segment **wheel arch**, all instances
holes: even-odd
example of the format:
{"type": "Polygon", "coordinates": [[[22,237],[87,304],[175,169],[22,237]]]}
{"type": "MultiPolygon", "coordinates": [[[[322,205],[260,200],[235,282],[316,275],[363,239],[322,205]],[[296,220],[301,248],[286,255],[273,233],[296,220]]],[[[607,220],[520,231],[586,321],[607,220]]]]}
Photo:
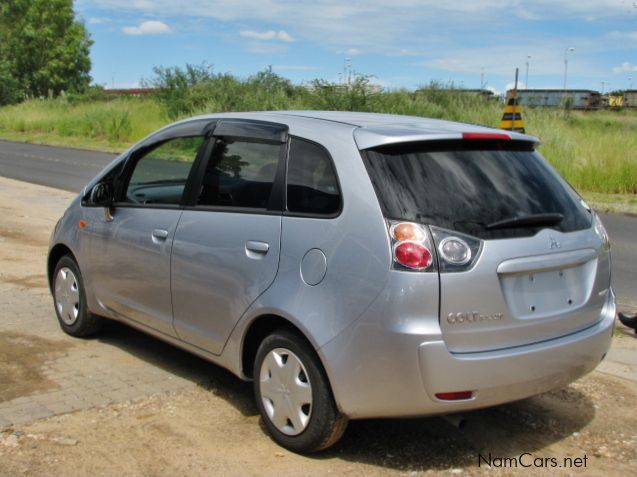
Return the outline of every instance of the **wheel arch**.
{"type": "Polygon", "coordinates": [[[77,260],[71,249],[66,245],[62,243],[58,243],[51,249],[48,255],[47,262],[47,276],[50,290],[52,290],[53,284],[53,275],[56,266],[58,262],[63,256],[67,255],[71,256],[77,264],[77,260]]]}
{"type": "Polygon", "coordinates": [[[316,354],[325,372],[326,368],[321,357],[312,343],[301,329],[289,320],[279,315],[273,314],[265,314],[259,316],[252,321],[245,332],[242,342],[241,351],[241,370],[244,376],[252,379],[253,373],[253,366],[258,348],[263,339],[277,330],[287,330],[296,334],[305,341],[309,349],[316,354]]]}

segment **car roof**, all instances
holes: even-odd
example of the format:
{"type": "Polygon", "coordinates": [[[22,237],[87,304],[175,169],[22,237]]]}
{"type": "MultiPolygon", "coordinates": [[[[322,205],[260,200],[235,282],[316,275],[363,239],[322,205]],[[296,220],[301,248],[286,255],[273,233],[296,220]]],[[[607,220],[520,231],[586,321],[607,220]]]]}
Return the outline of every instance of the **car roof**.
{"type": "Polygon", "coordinates": [[[304,123],[313,122],[313,127],[320,128],[345,128],[354,129],[354,138],[359,148],[364,149],[395,143],[436,140],[461,140],[464,133],[483,134],[505,134],[516,140],[539,143],[538,139],[532,136],[478,125],[414,116],[359,112],[299,110],[297,111],[271,111],[240,113],[221,113],[202,116],[193,119],[209,118],[214,119],[226,118],[259,120],[283,123],[291,127],[298,122],[304,123]]]}

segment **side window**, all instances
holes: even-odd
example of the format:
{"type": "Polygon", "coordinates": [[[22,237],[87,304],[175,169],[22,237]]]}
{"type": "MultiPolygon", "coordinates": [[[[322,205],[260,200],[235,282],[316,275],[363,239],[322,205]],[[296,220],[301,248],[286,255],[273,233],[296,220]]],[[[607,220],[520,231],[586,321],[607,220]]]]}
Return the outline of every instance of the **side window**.
{"type": "Polygon", "coordinates": [[[325,215],[333,215],[339,212],[341,204],[341,198],[336,175],[328,152],[318,144],[292,137],[290,147],[287,176],[287,208],[290,212],[325,215]]]}
{"type": "Polygon", "coordinates": [[[267,209],[278,165],[281,145],[225,139],[218,139],[203,177],[202,186],[197,205],[212,206],[222,206],[267,209]]]}
{"type": "Polygon", "coordinates": [[[136,164],[127,187],[124,202],[138,204],[162,204],[179,205],[191,169],[198,152],[205,138],[202,136],[172,139],[160,145],[139,159],[136,164]]]}

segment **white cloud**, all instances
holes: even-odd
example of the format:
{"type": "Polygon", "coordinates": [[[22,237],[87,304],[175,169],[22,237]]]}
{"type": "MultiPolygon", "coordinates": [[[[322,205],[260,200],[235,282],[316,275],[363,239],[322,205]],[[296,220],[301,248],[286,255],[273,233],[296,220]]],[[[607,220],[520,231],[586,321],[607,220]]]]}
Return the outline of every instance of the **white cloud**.
{"type": "Polygon", "coordinates": [[[612,39],[617,40],[622,40],[637,41],[637,31],[628,32],[612,31],[614,32],[610,32],[608,36],[612,39]]]}
{"type": "Polygon", "coordinates": [[[90,25],[109,23],[113,20],[112,19],[105,17],[92,17],[88,18],[87,23],[90,25]]]}
{"type": "Polygon", "coordinates": [[[285,31],[283,30],[276,31],[274,30],[270,30],[262,32],[250,30],[242,30],[239,34],[244,37],[260,41],[271,41],[271,40],[287,42],[295,42],[294,38],[285,31]]]}
{"type": "Polygon", "coordinates": [[[361,49],[357,48],[348,48],[344,50],[338,50],[337,53],[339,54],[343,54],[349,56],[356,56],[362,54],[362,53],[361,49]]]}
{"type": "Polygon", "coordinates": [[[168,25],[163,22],[155,20],[150,20],[141,22],[138,26],[132,27],[128,26],[123,28],[122,30],[125,34],[130,35],[154,35],[170,33],[172,31],[168,25]]]}
{"type": "Polygon", "coordinates": [[[287,52],[289,48],[287,44],[277,43],[279,42],[274,42],[252,41],[243,46],[248,51],[252,53],[261,54],[282,54],[287,52]]]}
{"type": "Polygon", "coordinates": [[[416,49],[405,48],[401,48],[396,51],[394,51],[390,53],[388,53],[388,56],[394,56],[398,57],[405,56],[419,56],[423,53],[417,51],[416,49]]]}
{"type": "Polygon", "coordinates": [[[522,8],[515,12],[515,16],[523,20],[540,20],[542,17],[537,13],[532,12],[528,10],[522,8]]]}
{"type": "MultiPolygon", "coordinates": [[[[492,75],[505,75],[513,78],[515,69],[519,68],[519,80],[525,79],[527,56],[531,56],[529,63],[529,82],[533,88],[532,77],[539,75],[562,75],[564,71],[564,59],[565,49],[561,47],[556,48],[554,39],[546,38],[537,40],[531,45],[524,45],[517,43],[492,45],[488,44],[473,48],[465,48],[454,46],[442,49],[439,54],[427,60],[413,63],[413,65],[426,67],[456,73],[473,74],[477,76],[484,72],[486,80],[492,75]]],[[[568,68],[569,74],[576,74],[580,76],[587,76],[595,73],[599,68],[591,62],[592,55],[604,50],[604,45],[600,44],[595,38],[569,38],[559,43],[575,47],[575,51],[568,53],[568,68]]]]}
{"type": "MultiPolygon", "coordinates": [[[[515,82],[508,82],[505,87],[506,91],[512,90],[515,86],[515,82]]],[[[518,89],[525,89],[526,87],[526,86],[523,81],[518,81],[518,89]]]]}
{"type": "Polygon", "coordinates": [[[613,67],[612,71],[617,74],[622,73],[633,72],[637,72],[637,65],[635,65],[629,62],[625,62],[619,66],[613,67]]]}

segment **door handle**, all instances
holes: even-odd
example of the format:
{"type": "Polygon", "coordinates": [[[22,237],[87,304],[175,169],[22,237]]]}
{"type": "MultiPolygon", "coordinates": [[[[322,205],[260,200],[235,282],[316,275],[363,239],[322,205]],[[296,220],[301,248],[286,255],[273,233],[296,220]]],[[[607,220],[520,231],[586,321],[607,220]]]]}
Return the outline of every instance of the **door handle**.
{"type": "Polygon", "coordinates": [[[251,256],[250,252],[257,254],[266,255],[269,250],[269,244],[265,242],[257,241],[248,241],[245,245],[248,256],[251,256]]]}
{"type": "Polygon", "coordinates": [[[152,234],[153,240],[158,241],[163,241],[167,239],[168,235],[169,234],[167,230],[161,229],[153,229],[152,234]]]}

